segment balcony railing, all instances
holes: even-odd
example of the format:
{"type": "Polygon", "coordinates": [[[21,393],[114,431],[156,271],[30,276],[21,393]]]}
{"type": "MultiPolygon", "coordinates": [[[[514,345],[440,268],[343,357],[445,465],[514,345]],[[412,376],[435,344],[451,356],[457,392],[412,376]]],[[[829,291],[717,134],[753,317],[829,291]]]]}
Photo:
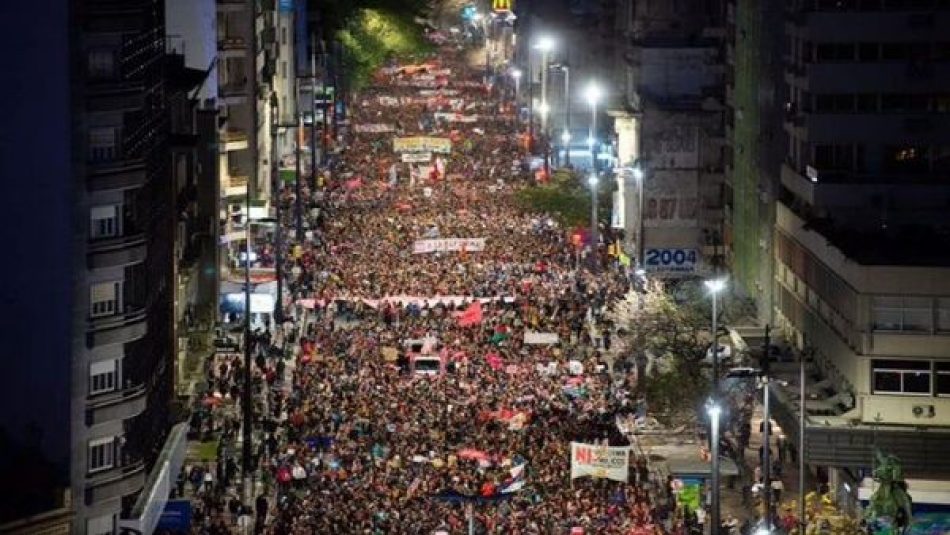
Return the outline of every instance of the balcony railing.
{"type": "Polygon", "coordinates": [[[88,267],[93,269],[107,267],[121,266],[144,261],[147,254],[145,234],[140,233],[132,233],[117,237],[105,239],[97,239],[90,242],[87,250],[88,254],[88,267]]]}
{"type": "Polygon", "coordinates": [[[147,383],[143,382],[111,393],[88,397],[86,405],[86,425],[97,425],[108,421],[123,420],[134,417],[145,410],[147,399],[147,383]]]}
{"type": "Polygon", "coordinates": [[[133,493],[144,487],[146,477],[145,466],[143,460],[135,460],[95,474],[87,478],[84,498],[86,505],[90,505],[117,498],[133,493]]]}
{"type": "Polygon", "coordinates": [[[143,306],[138,308],[129,307],[125,313],[99,318],[94,318],[89,321],[87,332],[87,347],[91,348],[103,345],[119,343],[126,343],[143,337],[147,331],[147,309],[143,306]]]}

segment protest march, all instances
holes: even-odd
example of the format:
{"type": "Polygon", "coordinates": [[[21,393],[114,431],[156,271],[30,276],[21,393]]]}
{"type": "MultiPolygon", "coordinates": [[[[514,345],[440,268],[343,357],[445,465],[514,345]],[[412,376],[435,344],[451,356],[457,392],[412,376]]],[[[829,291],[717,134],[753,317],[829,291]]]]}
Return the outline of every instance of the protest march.
{"type": "MultiPolygon", "coordinates": [[[[456,48],[447,46],[426,62],[385,67],[349,112],[353,127],[339,155],[322,173],[322,187],[303,187],[308,239],[290,246],[284,258],[287,325],[274,326],[286,351],[267,353],[255,361],[255,383],[265,400],[258,404],[265,436],[256,457],[267,491],[258,501],[256,532],[277,534],[346,533],[412,534],[455,533],[551,534],[570,533],[625,534],[684,533],[673,517],[671,499],[614,424],[616,415],[629,409],[625,393],[634,390],[629,368],[612,358],[609,307],[631,289],[625,270],[595,247],[590,262],[580,262],[567,230],[548,214],[526,212],[515,200],[515,192],[531,183],[509,88],[487,84],[456,48]]],[[[234,366],[211,365],[221,390],[236,389],[234,366]]],[[[290,214],[294,190],[291,186],[280,193],[290,214]]],[[[268,333],[260,347],[276,345],[268,333]]]]}

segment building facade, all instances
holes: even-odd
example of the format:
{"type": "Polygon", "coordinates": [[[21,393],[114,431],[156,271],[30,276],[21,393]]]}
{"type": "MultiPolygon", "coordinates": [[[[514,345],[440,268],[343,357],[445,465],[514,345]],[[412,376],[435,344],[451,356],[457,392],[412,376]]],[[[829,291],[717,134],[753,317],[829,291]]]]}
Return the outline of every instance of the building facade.
{"type": "Polygon", "coordinates": [[[621,63],[623,99],[611,113],[615,120],[620,166],[627,169],[618,173],[618,188],[621,193],[620,210],[629,245],[643,249],[643,263],[646,271],[667,275],[709,272],[722,264],[724,203],[723,179],[725,146],[723,87],[724,22],[719,1],[704,2],[701,6],[643,0],[630,0],[617,3],[617,26],[621,63]],[[643,184],[638,183],[628,170],[634,167],[643,170],[643,184]],[[638,244],[642,217],[642,248],[638,244]]]}

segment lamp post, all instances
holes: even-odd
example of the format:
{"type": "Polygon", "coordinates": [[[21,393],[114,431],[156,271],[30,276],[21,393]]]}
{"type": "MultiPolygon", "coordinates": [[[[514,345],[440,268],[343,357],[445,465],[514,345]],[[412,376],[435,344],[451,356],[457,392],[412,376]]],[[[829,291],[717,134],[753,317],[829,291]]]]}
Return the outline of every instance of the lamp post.
{"type": "Polygon", "coordinates": [[[276,226],[274,231],[275,239],[275,268],[277,291],[277,296],[274,312],[275,325],[283,324],[283,310],[282,249],[281,180],[279,174],[279,157],[277,145],[277,131],[279,127],[279,107],[277,95],[272,92],[271,99],[271,156],[272,196],[275,209],[276,226]]]}
{"type": "Polygon", "coordinates": [[[519,69],[515,68],[510,71],[510,75],[514,81],[515,85],[515,97],[516,103],[520,96],[520,82],[522,73],[519,69]]]}
{"type": "Polygon", "coordinates": [[[719,450],[719,423],[721,412],[721,407],[714,401],[707,406],[707,412],[710,419],[711,453],[711,484],[712,488],[710,521],[710,533],[718,535],[720,527],[720,473],[719,450]]]}
{"type": "Polygon", "coordinates": [[[712,347],[713,363],[713,398],[718,400],[719,390],[719,360],[718,337],[718,327],[717,322],[718,318],[717,301],[718,294],[726,287],[726,281],[724,278],[707,280],[704,283],[711,295],[712,299],[712,309],[711,322],[713,343],[712,347]]]}
{"type": "Polygon", "coordinates": [[[548,117],[549,109],[547,87],[548,55],[554,46],[554,40],[548,36],[544,36],[539,39],[535,47],[542,52],[541,69],[541,120],[542,130],[545,142],[544,147],[544,167],[545,177],[550,176],[550,137],[548,117]]]}
{"type": "Polygon", "coordinates": [[[596,174],[592,173],[588,178],[588,183],[591,189],[591,217],[590,226],[592,254],[592,265],[596,267],[596,253],[599,239],[598,234],[597,217],[598,205],[598,193],[597,188],[599,180],[596,174]]]}
{"type": "Polygon", "coordinates": [[[596,172],[596,140],[595,136],[596,130],[596,109],[598,101],[601,96],[601,89],[596,83],[592,82],[587,86],[586,93],[586,97],[591,109],[591,119],[589,129],[589,137],[588,142],[590,147],[591,167],[592,171],[596,172]]]}
{"type": "Polygon", "coordinates": [[[644,183],[645,173],[640,163],[637,163],[633,170],[633,176],[637,182],[638,190],[638,220],[637,243],[637,261],[636,265],[640,267],[644,266],[644,243],[645,239],[644,232],[644,215],[643,211],[644,205],[644,183]]]}
{"type": "Polygon", "coordinates": [[[571,135],[569,130],[565,129],[561,135],[562,148],[563,147],[565,154],[565,165],[568,166],[570,165],[570,147],[571,135]]]}

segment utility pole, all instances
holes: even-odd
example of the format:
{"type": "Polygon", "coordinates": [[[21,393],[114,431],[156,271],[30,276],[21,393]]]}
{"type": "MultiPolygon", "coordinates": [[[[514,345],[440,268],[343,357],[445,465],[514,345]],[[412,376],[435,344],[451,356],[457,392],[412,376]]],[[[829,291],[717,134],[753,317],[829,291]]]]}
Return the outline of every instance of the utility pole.
{"type": "Polygon", "coordinates": [[[283,324],[283,279],[282,234],[281,181],[279,173],[279,154],[277,144],[279,121],[279,105],[276,93],[272,93],[271,98],[271,171],[272,197],[275,208],[276,223],[274,232],[275,236],[275,269],[277,289],[277,297],[274,312],[275,324],[279,325],[283,324]]]}
{"type": "Polygon", "coordinates": [[[311,57],[310,59],[311,81],[311,120],[310,143],[311,165],[311,191],[315,191],[317,187],[317,166],[322,158],[318,159],[316,149],[316,78],[316,54],[315,50],[316,42],[314,33],[311,33],[310,38],[311,57]]]}
{"type": "MultiPolygon", "coordinates": [[[[255,146],[252,152],[252,166],[253,180],[248,177],[245,199],[245,223],[246,243],[245,273],[244,340],[244,360],[242,402],[242,439],[243,497],[246,504],[252,499],[252,475],[255,469],[252,458],[252,433],[253,411],[251,405],[251,368],[252,364],[251,353],[250,261],[251,251],[250,211],[251,203],[251,186],[256,183],[260,175],[258,168],[258,154],[255,146]]],[[[258,91],[258,69],[256,63],[258,52],[256,31],[258,10],[258,3],[253,1],[250,5],[251,12],[250,23],[252,70],[250,88],[250,101],[253,108],[251,113],[253,138],[255,142],[258,129],[257,95],[258,91]]]]}
{"type": "Polygon", "coordinates": [[[570,135],[571,127],[571,110],[570,87],[570,67],[565,63],[563,66],[563,70],[565,79],[564,88],[565,101],[564,104],[565,110],[564,114],[565,122],[565,133],[567,133],[566,140],[564,144],[565,154],[565,162],[566,166],[570,167],[570,151],[571,139],[570,135]]]}
{"type": "Polygon", "coordinates": [[[772,520],[772,492],[770,476],[770,433],[771,429],[770,414],[769,369],[770,326],[766,324],[765,329],[765,334],[763,348],[763,355],[760,362],[760,368],[762,372],[763,394],[763,454],[761,458],[763,479],[763,485],[765,512],[764,511],[765,529],[771,530],[772,520]]]}
{"type": "Polygon", "coordinates": [[[304,239],[302,221],[302,177],[301,162],[303,138],[303,129],[302,116],[299,109],[297,112],[297,140],[295,148],[295,215],[296,239],[298,243],[302,243],[304,239]]]}

